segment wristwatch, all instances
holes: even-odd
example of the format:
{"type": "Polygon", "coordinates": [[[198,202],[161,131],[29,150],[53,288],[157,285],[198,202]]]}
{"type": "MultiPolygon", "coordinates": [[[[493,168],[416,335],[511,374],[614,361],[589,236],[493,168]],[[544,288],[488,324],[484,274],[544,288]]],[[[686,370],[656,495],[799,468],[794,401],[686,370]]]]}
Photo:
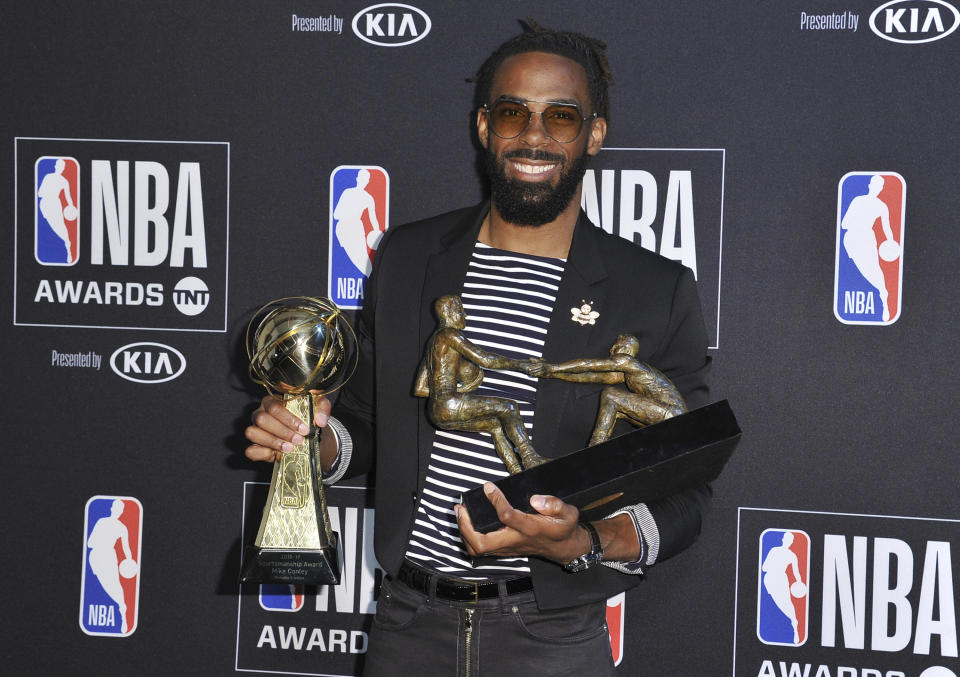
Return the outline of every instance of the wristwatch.
{"type": "Polygon", "coordinates": [[[590,537],[591,547],[590,551],[576,558],[562,567],[569,572],[580,572],[601,563],[604,554],[598,532],[592,524],[588,522],[581,522],[578,524],[587,531],[590,537]]]}

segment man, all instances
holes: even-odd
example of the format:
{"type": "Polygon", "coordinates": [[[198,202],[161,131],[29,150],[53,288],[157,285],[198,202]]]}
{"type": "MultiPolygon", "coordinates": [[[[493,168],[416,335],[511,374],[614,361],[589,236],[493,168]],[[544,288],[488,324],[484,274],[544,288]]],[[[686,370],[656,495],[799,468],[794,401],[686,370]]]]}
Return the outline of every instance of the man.
{"type": "MultiPolygon", "coordinates": [[[[323,436],[321,453],[329,481],[377,467],[375,555],[388,575],[380,594],[365,674],[454,675],[613,674],[605,621],[605,599],[637,584],[644,567],[686,548],[697,537],[710,490],[702,486],[649,505],[637,505],[591,524],[579,524],[577,509],[552,496],[532,496],[533,515],[513,509],[487,479],[507,474],[488,439],[436,430],[427,419],[424,400],[413,393],[425,347],[436,326],[430,305],[443,295],[460,293],[467,313],[466,334],[472,341],[509,358],[562,362],[579,356],[603,354],[622,332],[638,337],[638,358],[671,377],[692,407],[706,401],[707,341],[691,271],[596,229],[579,209],[580,181],[590,157],[599,152],[607,129],[609,71],[602,43],[575,33],[533,28],[500,46],[477,75],[477,129],[491,190],[491,202],[390,230],[380,245],[357,325],[361,364],[328,419],[329,403],[321,399],[316,424],[334,432],[323,436]],[[484,535],[474,531],[456,496],[481,481],[505,528],[484,535]],[[591,299],[594,323],[572,322],[569,309],[591,299]]],[[[593,428],[602,384],[586,385],[488,369],[477,395],[503,394],[518,402],[540,455],[555,458],[585,446],[593,428]]],[[[249,459],[270,460],[308,433],[273,398],[265,398],[247,431],[249,459]]]]}

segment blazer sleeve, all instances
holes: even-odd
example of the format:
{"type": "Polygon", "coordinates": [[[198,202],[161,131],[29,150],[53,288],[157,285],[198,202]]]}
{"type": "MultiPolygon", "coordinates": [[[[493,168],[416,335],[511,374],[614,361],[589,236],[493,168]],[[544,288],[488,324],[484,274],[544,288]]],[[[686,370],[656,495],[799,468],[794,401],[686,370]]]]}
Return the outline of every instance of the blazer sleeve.
{"type": "MultiPolygon", "coordinates": [[[[684,267],[675,286],[669,321],[660,346],[652,360],[673,382],[684,397],[689,409],[694,409],[709,403],[710,394],[706,379],[712,360],[707,354],[708,341],[698,294],[692,272],[684,267]]],[[[659,545],[656,561],[662,561],[689,547],[700,535],[702,520],[709,508],[712,491],[707,483],[650,503],[648,507],[659,532],[659,545]]]]}
{"type": "Polygon", "coordinates": [[[353,451],[348,466],[341,477],[349,478],[373,471],[375,458],[375,377],[376,362],[375,345],[375,319],[379,280],[389,251],[394,231],[388,230],[380,241],[370,276],[365,287],[363,308],[356,315],[355,323],[357,365],[353,375],[341,391],[331,412],[347,429],[352,439],[353,451]]]}

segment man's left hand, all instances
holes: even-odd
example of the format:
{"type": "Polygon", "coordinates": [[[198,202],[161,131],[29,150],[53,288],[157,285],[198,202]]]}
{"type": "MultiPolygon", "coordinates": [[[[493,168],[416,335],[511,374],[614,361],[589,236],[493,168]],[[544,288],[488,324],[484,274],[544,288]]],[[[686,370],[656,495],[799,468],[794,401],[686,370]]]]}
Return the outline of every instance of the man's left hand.
{"type": "Polygon", "coordinates": [[[590,539],[586,531],[578,526],[579,510],[575,507],[554,496],[534,495],[529,501],[537,514],[528,514],[512,507],[503,494],[496,486],[489,482],[484,485],[484,492],[496,511],[500,521],[505,527],[486,534],[475,531],[468,513],[463,505],[454,506],[464,546],[472,556],[486,555],[501,556],[539,556],[561,564],[565,564],[590,550],[590,539]]]}

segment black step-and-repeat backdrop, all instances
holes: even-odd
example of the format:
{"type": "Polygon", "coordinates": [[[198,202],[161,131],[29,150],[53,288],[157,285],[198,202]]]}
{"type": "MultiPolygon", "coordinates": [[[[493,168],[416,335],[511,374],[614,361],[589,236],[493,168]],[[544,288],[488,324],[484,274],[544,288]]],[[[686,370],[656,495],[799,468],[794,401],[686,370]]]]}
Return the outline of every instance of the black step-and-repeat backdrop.
{"type": "Polygon", "coordinates": [[[241,335],[252,310],[276,296],[328,294],[347,309],[360,306],[376,238],[367,234],[481,199],[468,77],[525,16],[606,39],[616,80],[607,145],[585,178],[583,206],[598,226],[682,262],[695,270],[711,339],[714,396],[731,400],[746,435],[715,489],[714,505],[696,546],[651,570],[640,591],[608,601],[611,640],[621,675],[788,677],[959,677],[960,475],[956,468],[958,285],[960,1],[954,0],[591,3],[556,1],[462,3],[410,0],[413,4],[304,0],[161,3],[157,2],[14,3],[1,11],[0,204],[8,239],[1,251],[8,293],[0,299],[5,397],[3,674],[359,674],[380,576],[373,550],[372,480],[330,491],[332,525],[343,535],[343,583],[333,588],[237,586],[241,544],[259,520],[270,469],[244,460],[242,430],[259,394],[246,377],[241,335]]]}

